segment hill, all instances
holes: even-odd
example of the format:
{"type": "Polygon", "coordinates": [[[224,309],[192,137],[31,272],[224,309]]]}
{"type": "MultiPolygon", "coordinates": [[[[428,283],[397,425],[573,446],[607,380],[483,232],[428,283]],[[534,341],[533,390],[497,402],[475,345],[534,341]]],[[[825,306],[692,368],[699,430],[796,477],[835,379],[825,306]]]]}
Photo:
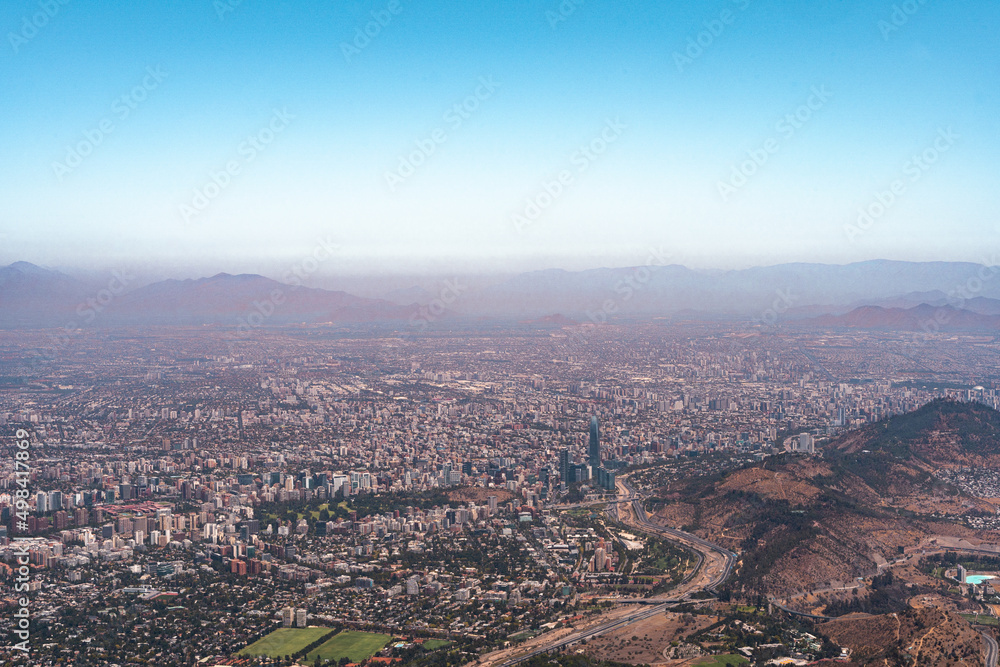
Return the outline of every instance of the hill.
{"type": "Polygon", "coordinates": [[[852,661],[866,665],[918,665],[925,667],[982,666],[981,649],[982,640],[977,632],[955,614],[941,609],[915,609],[909,608],[900,613],[868,617],[862,616],[840,619],[821,625],[822,632],[842,646],[852,649],[852,661]]]}
{"type": "Polygon", "coordinates": [[[740,553],[742,562],[728,589],[739,597],[757,594],[786,597],[824,587],[835,588],[858,577],[876,574],[880,565],[896,558],[901,549],[918,547],[933,535],[974,535],[974,531],[957,523],[960,518],[971,514],[994,515],[996,510],[986,501],[970,497],[933,475],[940,462],[957,455],[988,451],[1000,427],[1000,414],[982,405],[936,401],[916,411],[846,434],[823,448],[824,458],[781,455],[711,478],[684,479],[659,490],[658,516],[670,525],[678,525],[740,553]]]}
{"type": "Polygon", "coordinates": [[[979,403],[964,403],[942,399],[931,402],[912,412],[896,416],[843,435],[828,446],[827,450],[848,454],[865,450],[885,452],[901,459],[916,460],[935,465],[970,465],[993,466],[1000,464],[1000,412],[979,403]]]}
{"type": "MultiPolygon", "coordinates": [[[[1000,318],[992,314],[984,314],[968,309],[956,308],[949,305],[935,306],[923,303],[910,308],[886,307],[869,305],[858,307],[843,315],[826,315],[800,321],[800,325],[827,328],[852,328],[900,331],[925,331],[929,333],[940,331],[994,331],[1000,328],[1000,318]]],[[[994,300],[984,300],[976,305],[987,310],[994,300]]]]}

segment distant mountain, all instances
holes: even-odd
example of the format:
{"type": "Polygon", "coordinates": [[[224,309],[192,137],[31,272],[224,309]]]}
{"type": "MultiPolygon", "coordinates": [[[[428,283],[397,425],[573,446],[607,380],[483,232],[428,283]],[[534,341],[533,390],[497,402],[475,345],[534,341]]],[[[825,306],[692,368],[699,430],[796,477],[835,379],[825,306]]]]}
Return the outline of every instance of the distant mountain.
{"type": "MultiPolygon", "coordinates": [[[[981,292],[965,301],[947,298],[984,270],[977,264],[946,262],[915,263],[880,260],[846,265],[792,264],[727,271],[698,270],[661,262],[652,254],[647,265],[579,271],[549,270],[529,272],[500,279],[489,276],[460,277],[461,291],[447,291],[447,281],[400,289],[374,289],[388,284],[381,277],[343,279],[357,292],[384,295],[384,299],[366,299],[341,291],[292,288],[256,275],[229,276],[225,274],[197,280],[167,280],[118,295],[106,309],[102,303],[100,324],[139,322],[224,322],[247,311],[271,289],[288,290],[292,299],[270,322],[401,320],[410,316],[400,307],[426,306],[446,292],[447,313],[434,319],[460,324],[463,318],[475,323],[490,320],[531,321],[560,314],[570,320],[588,324],[642,319],[715,321],[754,320],[767,323],[808,321],[813,326],[886,328],[919,331],[922,317],[947,316],[950,320],[942,329],[995,330],[993,318],[1000,317],[1000,281],[981,281],[981,292]],[[926,308],[948,309],[928,314],[926,308]]],[[[65,325],[68,317],[89,319],[94,306],[87,304],[103,287],[20,261],[0,270],[0,327],[65,325]]]]}
{"type": "Polygon", "coordinates": [[[252,274],[232,275],[223,273],[211,277],[194,280],[169,280],[142,287],[124,295],[108,308],[107,319],[108,323],[230,324],[247,319],[251,325],[258,321],[271,325],[298,322],[367,322],[408,319],[413,310],[383,301],[358,297],[342,292],[286,285],[262,276],[252,274]]]}
{"type": "Polygon", "coordinates": [[[914,292],[885,299],[868,300],[852,304],[852,308],[844,309],[839,312],[835,309],[829,309],[825,314],[841,314],[856,307],[867,306],[878,306],[884,308],[910,309],[924,304],[936,307],[949,306],[984,315],[1000,315],[1000,299],[996,299],[979,296],[972,298],[963,298],[957,294],[949,295],[939,290],[925,292],[914,292]]]}
{"type": "Polygon", "coordinates": [[[538,326],[543,328],[552,327],[559,328],[577,326],[579,323],[560,314],[556,314],[522,322],[522,324],[538,326]]]}
{"type": "Polygon", "coordinates": [[[0,267],[0,327],[7,328],[30,326],[63,326],[74,317],[76,307],[86,296],[87,289],[83,283],[63,273],[24,262],[17,262],[5,267],[0,267]]]}
{"type": "Polygon", "coordinates": [[[984,315],[996,316],[1000,316],[1000,299],[995,299],[983,297],[976,297],[962,302],[962,308],[969,311],[984,315]]]}
{"type": "Polygon", "coordinates": [[[250,274],[236,275],[222,274],[196,280],[165,280],[129,291],[97,289],[63,274],[22,262],[0,269],[0,327],[7,328],[34,326],[97,326],[171,324],[196,325],[211,324],[236,326],[247,321],[251,327],[293,323],[406,321],[415,310],[380,300],[362,298],[343,292],[286,285],[262,276],[250,274]]]}
{"type": "Polygon", "coordinates": [[[431,292],[419,286],[413,286],[408,288],[393,290],[384,294],[383,299],[398,305],[409,305],[414,304],[425,305],[431,302],[435,297],[431,292]]]}
{"type": "MultiPolygon", "coordinates": [[[[559,313],[584,321],[623,318],[671,316],[686,310],[707,317],[722,315],[766,320],[770,312],[785,314],[799,309],[802,317],[829,313],[839,314],[859,305],[870,305],[916,293],[933,293],[938,300],[975,277],[982,267],[971,263],[943,262],[914,263],[880,260],[844,265],[792,264],[727,271],[699,271],[676,265],[659,265],[653,260],[647,266],[579,271],[548,270],[525,273],[466,294],[457,308],[466,314],[489,316],[511,316],[523,319],[559,313]]],[[[978,297],[1000,299],[1000,281],[986,281],[978,297]]],[[[920,305],[903,301],[899,305],[920,305]]]]}
{"type": "MultiPolygon", "coordinates": [[[[845,328],[878,329],[900,331],[925,331],[929,333],[940,331],[1000,331],[1000,317],[993,315],[985,315],[969,310],[955,308],[947,305],[935,306],[928,304],[922,304],[911,308],[885,308],[877,306],[862,306],[842,315],[826,315],[801,321],[799,324],[827,328],[845,328]]],[[[983,300],[989,302],[994,300],[983,300]]]]}

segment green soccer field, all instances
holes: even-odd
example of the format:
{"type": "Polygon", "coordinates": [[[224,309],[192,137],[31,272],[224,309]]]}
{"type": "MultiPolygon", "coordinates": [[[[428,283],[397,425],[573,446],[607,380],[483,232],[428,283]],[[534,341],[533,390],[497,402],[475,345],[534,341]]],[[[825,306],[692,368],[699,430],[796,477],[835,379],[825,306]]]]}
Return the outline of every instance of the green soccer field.
{"type": "Polygon", "coordinates": [[[706,658],[696,663],[696,667],[725,667],[727,664],[732,665],[743,665],[749,663],[747,659],[741,655],[723,655],[706,658]]]}
{"type": "Polygon", "coordinates": [[[388,644],[393,639],[390,635],[351,631],[343,631],[335,636],[307,655],[307,662],[313,663],[318,656],[322,660],[339,660],[345,656],[352,662],[359,662],[368,658],[388,644]]]}
{"type": "Polygon", "coordinates": [[[246,655],[276,657],[290,655],[331,632],[331,628],[282,628],[276,630],[238,652],[238,655],[246,655]]]}

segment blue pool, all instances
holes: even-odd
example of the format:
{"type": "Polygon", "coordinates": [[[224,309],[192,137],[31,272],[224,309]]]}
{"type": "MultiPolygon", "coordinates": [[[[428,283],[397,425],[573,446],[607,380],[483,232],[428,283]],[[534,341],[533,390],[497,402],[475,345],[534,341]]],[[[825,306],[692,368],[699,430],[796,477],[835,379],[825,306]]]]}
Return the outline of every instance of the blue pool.
{"type": "Polygon", "coordinates": [[[976,585],[982,584],[985,580],[995,579],[996,577],[988,575],[968,575],[965,582],[976,585]]]}

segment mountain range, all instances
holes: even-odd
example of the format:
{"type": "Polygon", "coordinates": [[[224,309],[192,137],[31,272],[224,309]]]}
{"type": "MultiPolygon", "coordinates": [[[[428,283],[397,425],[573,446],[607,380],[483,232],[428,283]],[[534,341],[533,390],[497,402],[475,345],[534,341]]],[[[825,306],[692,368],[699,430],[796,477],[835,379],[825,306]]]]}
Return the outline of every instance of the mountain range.
{"type": "Polygon", "coordinates": [[[932,330],[994,331],[1000,327],[1000,280],[993,280],[993,267],[961,262],[904,262],[876,260],[845,265],[791,264],[728,271],[691,269],[680,265],[649,264],[624,268],[604,268],[581,271],[543,270],[492,279],[481,276],[443,280],[414,279],[412,285],[361,297],[342,290],[288,285],[260,275],[223,273],[199,279],[167,280],[145,284],[123,275],[98,283],[21,261],[0,269],[0,328],[63,326],[69,323],[100,326],[143,324],[234,325],[251,317],[255,324],[413,322],[437,327],[459,319],[559,323],[647,320],[749,320],[768,325],[779,323],[822,328],[864,328],[914,331],[932,330]]]}
{"type": "Polygon", "coordinates": [[[231,275],[223,273],[195,280],[166,280],[128,290],[128,279],[120,276],[97,288],[58,272],[19,262],[0,269],[0,328],[97,324],[103,326],[142,324],[200,325],[211,324],[255,327],[295,323],[353,323],[407,321],[416,309],[382,300],[359,297],[343,292],[283,284],[266,277],[251,274],[231,275]]]}

